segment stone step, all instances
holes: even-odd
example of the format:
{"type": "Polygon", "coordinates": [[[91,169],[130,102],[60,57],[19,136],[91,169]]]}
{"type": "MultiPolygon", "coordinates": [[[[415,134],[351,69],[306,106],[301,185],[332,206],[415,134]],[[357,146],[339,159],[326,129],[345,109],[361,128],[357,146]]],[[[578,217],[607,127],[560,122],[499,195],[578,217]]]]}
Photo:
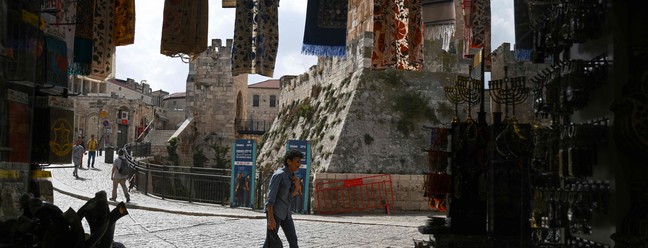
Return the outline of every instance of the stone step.
{"type": "Polygon", "coordinates": [[[151,130],[150,132],[145,139],[145,141],[150,141],[152,146],[166,146],[166,144],[169,138],[174,134],[175,130],[151,130]]]}

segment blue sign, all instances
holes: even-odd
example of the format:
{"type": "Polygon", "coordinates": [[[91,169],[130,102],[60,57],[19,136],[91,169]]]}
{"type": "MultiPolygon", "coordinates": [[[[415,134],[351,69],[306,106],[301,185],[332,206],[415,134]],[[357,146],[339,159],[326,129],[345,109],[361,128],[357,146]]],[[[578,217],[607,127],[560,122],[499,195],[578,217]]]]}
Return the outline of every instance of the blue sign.
{"type": "Polygon", "coordinates": [[[299,170],[294,173],[298,178],[301,184],[302,188],[302,194],[295,197],[294,210],[303,213],[308,213],[309,205],[309,184],[310,168],[311,160],[310,145],[308,141],[302,140],[288,140],[286,147],[286,151],[290,150],[295,149],[303,153],[306,156],[301,160],[301,164],[299,170]]]}
{"type": "Polygon", "coordinates": [[[109,126],[109,124],[108,120],[104,120],[103,122],[103,126],[105,127],[109,126]]]}
{"type": "Polygon", "coordinates": [[[230,194],[230,207],[253,207],[254,199],[254,188],[256,165],[256,144],[254,140],[237,139],[234,144],[232,151],[232,174],[230,194]]]}

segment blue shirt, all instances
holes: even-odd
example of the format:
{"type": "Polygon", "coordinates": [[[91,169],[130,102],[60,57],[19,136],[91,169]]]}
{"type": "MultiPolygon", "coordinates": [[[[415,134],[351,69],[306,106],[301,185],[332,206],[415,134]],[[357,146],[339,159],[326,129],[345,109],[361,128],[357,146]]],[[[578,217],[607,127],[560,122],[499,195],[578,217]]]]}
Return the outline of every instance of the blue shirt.
{"type": "Polygon", "coordinates": [[[267,206],[273,206],[273,214],[281,220],[285,220],[291,213],[291,203],[293,199],[291,192],[294,186],[292,182],[292,177],[293,173],[290,172],[285,164],[284,167],[275,171],[270,180],[269,188],[267,198],[265,205],[265,212],[267,212],[267,206]]]}

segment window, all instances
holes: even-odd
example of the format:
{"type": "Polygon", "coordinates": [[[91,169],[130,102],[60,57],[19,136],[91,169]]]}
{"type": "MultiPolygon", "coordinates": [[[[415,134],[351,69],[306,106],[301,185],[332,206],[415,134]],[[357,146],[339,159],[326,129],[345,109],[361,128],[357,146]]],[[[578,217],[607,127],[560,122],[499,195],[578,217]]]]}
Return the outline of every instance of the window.
{"type": "Polygon", "coordinates": [[[275,95],[271,95],[270,97],[270,101],[269,106],[272,107],[276,107],[276,97],[275,95]]]}
{"type": "Polygon", "coordinates": [[[253,95],[253,107],[258,107],[259,105],[259,95],[253,95]]]}

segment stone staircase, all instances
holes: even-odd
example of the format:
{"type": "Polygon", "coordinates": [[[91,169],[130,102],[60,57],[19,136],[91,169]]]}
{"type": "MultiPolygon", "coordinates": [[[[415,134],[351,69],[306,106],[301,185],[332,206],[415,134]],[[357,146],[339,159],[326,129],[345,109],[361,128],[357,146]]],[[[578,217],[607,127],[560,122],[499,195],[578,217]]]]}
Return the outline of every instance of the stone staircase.
{"type": "Polygon", "coordinates": [[[166,146],[168,139],[173,135],[176,130],[151,130],[145,139],[145,141],[149,141],[151,142],[151,146],[166,146]]]}

